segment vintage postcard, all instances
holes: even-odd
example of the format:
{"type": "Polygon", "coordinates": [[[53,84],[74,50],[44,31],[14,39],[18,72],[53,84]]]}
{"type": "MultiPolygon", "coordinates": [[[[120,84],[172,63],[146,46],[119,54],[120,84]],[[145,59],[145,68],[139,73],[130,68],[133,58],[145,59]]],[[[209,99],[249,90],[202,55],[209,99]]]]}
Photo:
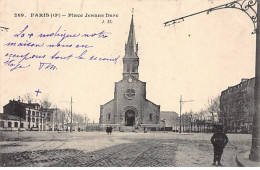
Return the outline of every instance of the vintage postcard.
{"type": "Polygon", "coordinates": [[[258,23],[260,2],[255,0],[86,0],[0,0],[0,167],[216,167],[259,166],[259,127],[260,93],[259,72],[260,45],[258,23]]]}

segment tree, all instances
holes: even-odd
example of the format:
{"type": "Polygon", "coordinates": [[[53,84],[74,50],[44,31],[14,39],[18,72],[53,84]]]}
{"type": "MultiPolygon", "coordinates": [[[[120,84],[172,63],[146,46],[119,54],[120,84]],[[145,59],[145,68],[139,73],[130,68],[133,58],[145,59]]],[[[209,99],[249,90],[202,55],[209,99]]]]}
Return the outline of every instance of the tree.
{"type": "Polygon", "coordinates": [[[35,100],[34,99],[32,94],[27,92],[23,97],[23,99],[26,101],[24,102],[31,103],[35,100]]]}
{"type": "Polygon", "coordinates": [[[50,108],[51,104],[51,103],[47,97],[43,98],[45,99],[40,100],[41,106],[45,109],[46,109],[50,108]]]}
{"type": "Polygon", "coordinates": [[[70,119],[71,115],[70,110],[66,109],[65,110],[61,110],[62,117],[62,121],[65,126],[66,124],[66,132],[68,129],[68,124],[70,123],[70,119]]]}
{"type": "Polygon", "coordinates": [[[212,98],[209,100],[208,101],[207,111],[209,112],[212,119],[213,124],[216,121],[218,121],[218,119],[220,116],[220,96],[218,96],[216,97],[212,99],[212,98]]]}
{"type": "Polygon", "coordinates": [[[203,109],[202,108],[199,112],[200,122],[200,130],[202,125],[203,125],[203,131],[205,134],[205,130],[207,115],[207,110],[203,109]]]}

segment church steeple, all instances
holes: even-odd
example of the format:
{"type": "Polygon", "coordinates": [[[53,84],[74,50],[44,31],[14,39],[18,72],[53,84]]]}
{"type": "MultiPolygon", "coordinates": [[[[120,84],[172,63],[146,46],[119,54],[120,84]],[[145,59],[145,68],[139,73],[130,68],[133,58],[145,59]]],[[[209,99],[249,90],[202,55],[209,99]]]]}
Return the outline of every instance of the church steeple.
{"type": "Polygon", "coordinates": [[[132,14],[131,26],[130,24],[130,29],[128,37],[128,40],[126,46],[126,56],[124,57],[134,58],[138,58],[137,53],[137,46],[135,38],[135,33],[133,20],[133,16],[132,14]]]}
{"type": "Polygon", "coordinates": [[[125,55],[123,58],[123,62],[124,66],[123,71],[123,77],[124,79],[130,76],[134,77],[137,79],[139,78],[138,69],[139,64],[138,49],[138,44],[136,43],[134,26],[133,15],[132,13],[132,16],[129,33],[127,42],[125,45],[125,55]]]}

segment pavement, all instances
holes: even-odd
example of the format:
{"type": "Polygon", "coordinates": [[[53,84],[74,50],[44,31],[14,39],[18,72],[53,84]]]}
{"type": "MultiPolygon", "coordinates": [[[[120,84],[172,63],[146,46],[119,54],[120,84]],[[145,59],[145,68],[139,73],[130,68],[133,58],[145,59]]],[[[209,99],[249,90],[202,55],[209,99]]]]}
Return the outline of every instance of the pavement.
{"type": "Polygon", "coordinates": [[[246,152],[242,152],[237,155],[236,159],[238,166],[243,167],[258,167],[260,166],[260,162],[253,161],[252,162],[249,158],[250,151],[244,151],[246,152]]]}
{"type": "MultiPolygon", "coordinates": [[[[0,139],[0,166],[5,167],[94,167],[212,167],[213,159],[213,147],[209,140],[213,134],[192,133],[186,134],[182,134],[171,132],[166,133],[158,132],[139,133],[127,132],[113,132],[112,135],[108,135],[104,132],[26,132],[1,132],[0,139]]],[[[251,135],[247,134],[227,134],[229,142],[225,148],[222,158],[222,164],[226,167],[237,167],[236,157],[240,152],[250,150],[251,142],[251,135]]]]}

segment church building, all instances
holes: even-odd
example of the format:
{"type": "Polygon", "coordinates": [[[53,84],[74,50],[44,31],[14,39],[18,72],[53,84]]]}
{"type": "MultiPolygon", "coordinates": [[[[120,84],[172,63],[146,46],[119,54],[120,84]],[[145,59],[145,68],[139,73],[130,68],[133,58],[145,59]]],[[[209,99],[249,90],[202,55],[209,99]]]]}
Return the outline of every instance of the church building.
{"type": "Polygon", "coordinates": [[[100,106],[100,125],[103,127],[110,126],[110,125],[122,131],[132,130],[137,127],[145,127],[149,129],[155,129],[159,127],[160,123],[160,105],[157,105],[147,99],[146,98],[146,82],[139,81],[139,74],[138,69],[139,65],[138,48],[138,44],[136,43],[134,26],[133,19],[133,14],[132,17],[128,39],[125,45],[125,54],[123,58],[123,79],[120,81],[115,83],[114,99],[113,99],[105,104],[100,106]]]}

